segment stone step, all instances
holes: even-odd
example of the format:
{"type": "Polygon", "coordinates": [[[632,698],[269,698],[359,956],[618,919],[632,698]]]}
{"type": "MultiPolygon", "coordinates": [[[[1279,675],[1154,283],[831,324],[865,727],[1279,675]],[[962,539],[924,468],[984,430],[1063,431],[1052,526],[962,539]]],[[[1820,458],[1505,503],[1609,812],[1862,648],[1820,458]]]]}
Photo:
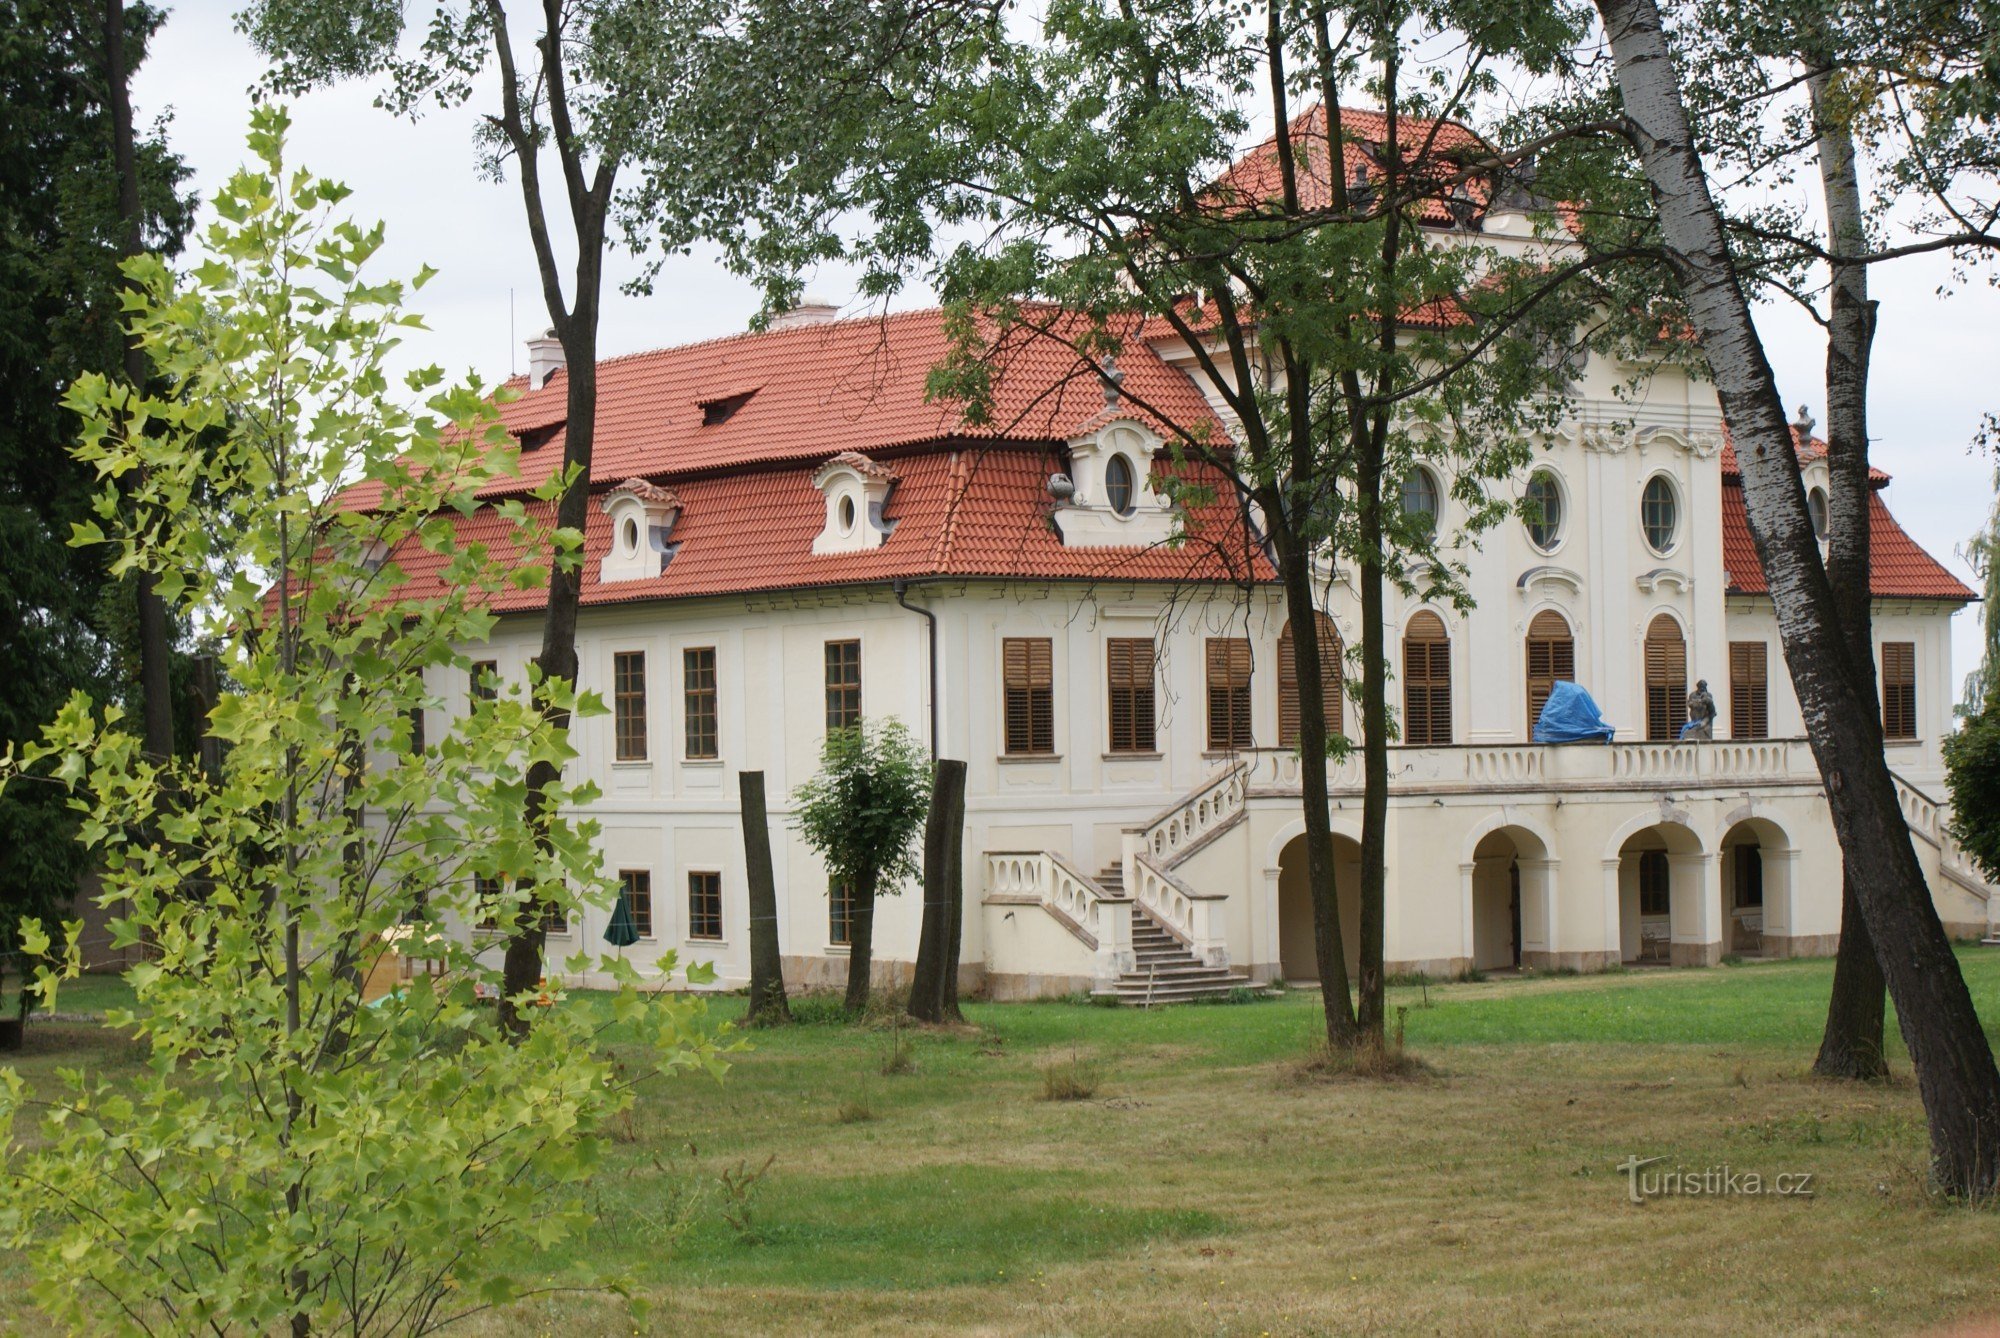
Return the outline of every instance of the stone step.
{"type": "Polygon", "coordinates": [[[1149,1000],[1156,1004],[1187,1002],[1200,999],[1225,995],[1237,988],[1247,987],[1250,982],[1246,976],[1225,975],[1218,979],[1195,982],[1155,982],[1149,992],[1145,982],[1122,978],[1110,989],[1094,991],[1096,997],[1115,998],[1125,1003],[1144,1004],[1149,1000]]]}

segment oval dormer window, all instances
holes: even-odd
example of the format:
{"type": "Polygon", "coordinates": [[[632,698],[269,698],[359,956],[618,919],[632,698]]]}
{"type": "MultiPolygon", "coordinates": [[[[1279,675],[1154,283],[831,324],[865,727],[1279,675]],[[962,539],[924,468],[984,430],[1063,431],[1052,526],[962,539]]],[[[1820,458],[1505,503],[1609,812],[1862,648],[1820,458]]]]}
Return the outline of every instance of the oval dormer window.
{"type": "Polygon", "coordinates": [[[838,503],[838,522],[840,530],[843,534],[851,533],[855,525],[857,512],[853,496],[843,496],[838,503]]]}
{"type": "Polygon", "coordinates": [[[1132,463],[1123,453],[1111,455],[1106,465],[1106,499],[1111,509],[1120,516],[1130,516],[1135,509],[1134,490],[1134,473],[1132,463]]]}
{"type": "Polygon", "coordinates": [[[627,554],[637,553],[639,545],[639,530],[636,519],[629,517],[623,521],[621,528],[622,547],[627,554]]]}
{"type": "Polygon", "coordinates": [[[1646,542],[1655,554],[1664,556],[1675,547],[1678,527],[1677,495],[1671,482],[1665,475],[1656,475],[1646,483],[1642,496],[1642,528],[1646,542]]]}
{"type": "Polygon", "coordinates": [[[1825,490],[1814,486],[1808,493],[1808,510],[1815,537],[1822,542],[1826,541],[1829,531],[1829,508],[1828,495],[1825,490]]]}

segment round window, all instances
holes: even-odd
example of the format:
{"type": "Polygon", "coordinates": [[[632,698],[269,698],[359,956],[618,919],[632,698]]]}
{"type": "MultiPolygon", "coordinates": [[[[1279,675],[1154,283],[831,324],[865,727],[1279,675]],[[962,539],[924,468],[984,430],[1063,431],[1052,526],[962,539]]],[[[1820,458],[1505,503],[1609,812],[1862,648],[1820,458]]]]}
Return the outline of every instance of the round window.
{"type": "Polygon", "coordinates": [[[623,523],[621,533],[623,547],[627,553],[637,552],[639,540],[639,533],[637,524],[635,519],[628,517],[623,523]]]}
{"type": "Polygon", "coordinates": [[[1434,476],[1426,468],[1416,467],[1404,478],[1401,496],[1402,511],[1407,517],[1423,517],[1427,529],[1434,526],[1440,511],[1440,490],[1434,476]]]}
{"type": "Polygon", "coordinates": [[[1531,542],[1545,553],[1555,548],[1561,540],[1564,521],[1562,492],[1555,476],[1547,471],[1539,471],[1530,478],[1524,498],[1524,520],[1531,542]]]}
{"type": "Polygon", "coordinates": [[[1828,495],[1824,489],[1815,487],[1808,492],[1808,506],[1811,523],[1816,539],[1823,541],[1827,538],[1829,531],[1829,502],[1828,495]]]}
{"type": "Polygon", "coordinates": [[[1642,494],[1642,528],[1648,546],[1657,554],[1664,555],[1673,548],[1677,533],[1677,495],[1671,482],[1666,476],[1656,475],[1647,482],[1642,494]]]}
{"type": "Polygon", "coordinates": [[[1111,509],[1120,516],[1130,516],[1134,510],[1134,471],[1130,461],[1124,454],[1113,454],[1106,464],[1106,489],[1107,501],[1111,509]]]}
{"type": "Polygon", "coordinates": [[[856,507],[852,496],[843,496],[840,500],[838,506],[839,527],[843,534],[853,531],[856,519],[856,507]]]}

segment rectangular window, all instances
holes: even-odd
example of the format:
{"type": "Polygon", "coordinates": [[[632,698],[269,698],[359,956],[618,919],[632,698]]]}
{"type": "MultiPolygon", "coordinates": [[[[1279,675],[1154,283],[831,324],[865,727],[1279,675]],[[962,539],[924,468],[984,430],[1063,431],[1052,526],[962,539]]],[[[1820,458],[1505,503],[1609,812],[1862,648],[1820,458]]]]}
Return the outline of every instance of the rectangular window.
{"type": "Polygon", "coordinates": [[[685,648],[683,656],[685,738],[685,757],[690,760],[716,759],[719,755],[716,652],[714,647],[685,648]]]}
{"type": "Polygon", "coordinates": [[[1881,688],[1884,737],[1891,740],[1907,740],[1917,738],[1915,651],[1914,642],[1885,642],[1882,646],[1881,688]]]}
{"type": "Polygon", "coordinates": [[[561,906],[553,902],[545,902],[543,908],[543,929],[545,934],[568,934],[569,924],[566,913],[561,906]]]}
{"type": "Polygon", "coordinates": [[[1152,753],[1156,751],[1155,724],[1155,645],[1151,638],[1111,638],[1107,643],[1109,702],[1109,744],[1111,752],[1152,753]]]}
{"type": "Polygon", "coordinates": [[[646,656],[641,650],[614,654],[614,709],[615,755],[617,761],[645,761],[648,755],[646,677],[646,656]]]}
{"type": "Polygon", "coordinates": [[[471,667],[469,691],[473,699],[490,701],[496,700],[498,695],[497,661],[485,660],[474,662],[471,667]]]}
{"type": "Polygon", "coordinates": [[[690,872],[689,877],[689,923],[688,937],[692,939],[719,940],[723,935],[721,876],[720,872],[690,872]]]}
{"type": "Polygon", "coordinates": [[[826,729],[830,730],[860,727],[862,722],[860,644],[857,639],[825,642],[825,679],[826,729]]]}
{"type": "Polygon", "coordinates": [[[426,733],[426,713],[422,706],[410,708],[408,713],[409,727],[409,751],[414,755],[421,755],[425,752],[427,744],[426,733]]]}
{"type": "Polygon", "coordinates": [[[852,883],[844,880],[832,882],[829,887],[829,944],[844,945],[851,943],[852,919],[854,900],[852,883]]]}
{"type": "Polygon", "coordinates": [[[500,928],[500,916],[505,889],[503,880],[494,877],[476,876],[474,880],[475,908],[475,927],[481,930],[496,931],[500,928]]]}
{"type": "Polygon", "coordinates": [[[1731,737],[1737,739],[1768,739],[1768,645],[1762,641],[1729,643],[1730,682],[1731,737]]]}
{"type": "Polygon", "coordinates": [[[1251,706],[1252,656],[1249,640],[1234,638],[1209,638],[1206,643],[1206,669],[1208,750],[1223,751],[1252,747],[1251,706]]]}
{"type": "Polygon", "coordinates": [[[1670,913],[1670,866],[1667,853],[1661,849],[1640,852],[1638,865],[1640,913],[1642,917],[1664,917],[1670,913]]]}
{"type": "Polygon", "coordinates": [[[649,871],[624,870],[619,873],[621,889],[634,930],[640,938],[650,940],[654,937],[653,909],[649,871]]]}
{"type": "Polygon", "coordinates": [[[1007,638],[1003,639],[1004,725],[1004,752],[1009,755],[1053,755],[1052,641],[1048,638],[1007,638]]]}

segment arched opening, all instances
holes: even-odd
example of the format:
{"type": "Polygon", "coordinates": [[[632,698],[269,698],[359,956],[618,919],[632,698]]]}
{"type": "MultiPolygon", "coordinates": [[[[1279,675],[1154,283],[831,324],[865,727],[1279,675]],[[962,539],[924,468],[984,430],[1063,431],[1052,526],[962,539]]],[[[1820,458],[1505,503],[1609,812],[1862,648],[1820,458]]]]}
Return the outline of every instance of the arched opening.
{"type": "Polygon", "coordinates": [[[1549,608],[1537,614],[1528,627],[1526,643],[1527,713],[1527,738],[1532,739],[1534,727],[1556,681],[1574,681],[1576,676],[1574,639],[1570,625],[1560,612],[1549,608]]]}
{"type": "Polygon", "coordinates": [[[1636,965],[1709,965],[1720,959],[1723,948],[1703,904],[1703,883],[1708,859],[1694,833],[1676,823],[1659,823],[1633,835],[1621,845],[1619,861],[1619,918],[1621,961],[1636,965]]]}
{"type": "Polygon", "coordinates": [[[1507,970],[1549,959],[1550,898],[1553,894],[1552,863],[1544,843],[1530,831],[1510,825],[1488,833],[1475,846],[1470,877],[1471,965],[1481,971],[1507,970]]]}
{"type": "Polygon", "coordinates": [[[1783,956],[1791,939],[1792,868],[1797,854],[1785,832],[1771,821],[1762,818],[1739,821],[1724,836],[1720,848],[1724,951],[1742,956],[1783,956]]]}
{"type": "MultiPolygon", "coordinates": [[[[1279,864],[1278,911],[1280,966],[1286,981],[1317,982],[1320,976],[1315,949],[1314,926],[1306,837],[1302,834],[1291,839],[1281,850],[1279,864]]],[[[1358,973],[1360,846],[1349,838],[1333,836],[1336,896],[1344,953],[1350,978],[1358,973]]]]}
{"type": "Polygon", "coordinates": [[[1403,743],[1412,746],[1443,746],[1452,743],[1452,722],[1450,641],[1444,621],[1434,612],[1422,609],[1411,618],[1404,637],[1403,656],[1404,713],[1403,720],[1403,743]]]}
{"type": "MultiPolygon", "coordinates": [[[[1335,735],[1343,732],[1342,645],[1337,629],[1325,614],[1316,614],[1322,693],[1327,730],[1335,735]]],[[[1282,630],[1278,645],[1279,719],[1279,743],[1282,748],[1298,747],[1301,715],[1299,684],[1294,656],[1293,629],[1289,620],[1282,630]]]]}
{"type": "Polygon", "coordinates": [[[1669,614],[1661,613],[1654,618],[1647,631],[1644,647],[1647,736],[1650,741],[1675,741],[1687,719],[1687,679],[1685,642],[1678,622],[1669,614]]]}

